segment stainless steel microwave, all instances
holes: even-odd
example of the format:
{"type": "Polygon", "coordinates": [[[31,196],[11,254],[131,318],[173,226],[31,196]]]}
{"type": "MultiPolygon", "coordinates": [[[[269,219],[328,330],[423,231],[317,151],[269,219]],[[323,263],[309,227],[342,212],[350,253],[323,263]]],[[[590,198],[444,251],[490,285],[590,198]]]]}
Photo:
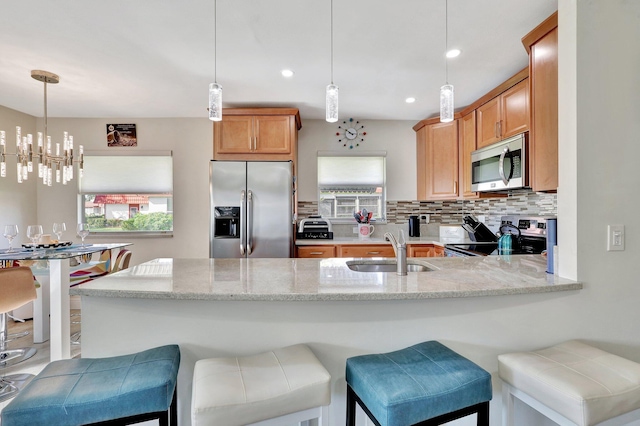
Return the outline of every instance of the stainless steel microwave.
{"type": "Polygon", "coordinates": [[[528,133],[523,133],[471,153],[471,177],[472,181],[471,190],[475,192],[498,191],[528,187],[527,163],[528,133]]]}

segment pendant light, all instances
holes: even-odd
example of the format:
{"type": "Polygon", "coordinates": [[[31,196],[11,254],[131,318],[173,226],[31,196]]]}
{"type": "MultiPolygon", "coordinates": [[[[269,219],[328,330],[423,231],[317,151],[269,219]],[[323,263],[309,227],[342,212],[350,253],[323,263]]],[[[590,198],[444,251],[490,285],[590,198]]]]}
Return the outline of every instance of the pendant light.
{"type": "Polygon", "coordinates": [[[217,83],[217,2],[214,0],[214,39],[215,37],[214,46],[214,83],[209,84],[209,105],[208,109],[209,113],[209,119],[212,121],[222,121],[222,86],[217,83]]]}
{"type": "Polygon", "coordinates": [[[440,88],[440,122],[450,122],[453,120],[454,112],[454,87],[448,81],[448,60],[446,53],[448,50],[448,0],[445,0],[445,75],[446,84],[440,88]]]}
{"type": "Polygon", "coordinates": [[[333,83],[333,0],[331,0],[331,11],[330,15],[331,23],[331,82],[326,88],[326,121],[332,123],[337,122],[338,118],[338,98],[339,90],[338,86],[333,83]]]}

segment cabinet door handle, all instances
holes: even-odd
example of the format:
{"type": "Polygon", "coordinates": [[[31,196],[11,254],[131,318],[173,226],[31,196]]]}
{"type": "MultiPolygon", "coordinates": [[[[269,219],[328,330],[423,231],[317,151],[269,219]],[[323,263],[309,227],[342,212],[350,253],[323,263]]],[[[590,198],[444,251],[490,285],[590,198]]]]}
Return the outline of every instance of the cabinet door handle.
{"type": "Polygon", "coordinates": [[[499,134],[501,138],[502,135],[502,120],[500,120],[498,124],[499,134]]]}
{"type": "Polygon", "coordinates": [[[371,252],[367,252],[367,254],[373,255],[382,253],[379,251],[373,251],[371,252]]]}
{"type": "Polygon", "coordinates": [[[257,149],[257,136],[255,136],[254,139],[254,148],[253,148],[255,152],[257,149]]]}
{"type": "Polygon", "coordinates": [[[497,138],[499,138],[498,127],[498,122],[496,122],[494,126],[494,131],[496,139],[497,138]]]}
{"type": "Polygon", "coordinates": [[[454,193],[457,194],[458,194],[458,181],[454,181],[454,193]]]}
{"type": "Polygon", "coordinates": [[[323,252],[311,252],[308,254],[313,255],[322,255],[325,253],[323,252]]]}

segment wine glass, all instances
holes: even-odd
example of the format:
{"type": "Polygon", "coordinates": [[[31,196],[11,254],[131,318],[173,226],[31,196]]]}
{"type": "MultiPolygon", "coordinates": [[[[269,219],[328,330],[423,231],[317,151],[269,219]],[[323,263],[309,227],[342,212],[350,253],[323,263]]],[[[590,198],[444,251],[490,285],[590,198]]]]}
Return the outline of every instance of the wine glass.
{"type": "Polygon", "coordinates": [[[90,232],[88,223],[79,223],[77,226],[77,235],[81,238],[82,242],[82,243],[81,247],[85,247],[84,239],[88,236],[90,232]]]}
{"type": "Polygon", "coordinates": [[[12,241],[18,234],[18,226],[16,225],[6,225],[4,231],[4,236],[9,242],[9,248],[6,253],[11,253],[15,251],[13,250],[12,245],[12,241]]]}
{"type": "Polygon", "coordinates": [[[61,242],[62,234],[66,230],[66,226],[64,222],[62,223],[54,223],[53,226],[53,233],[56,235],[58,242],[61,242]]]}
{"type": "Polygon", "coordinates": [[[29,225],[27,229],[27,236],[31,241],[33,245],[34,250],[36,246],[38,241],[42,235],[43,234],[43,230],[41,225],[29,225]]]}

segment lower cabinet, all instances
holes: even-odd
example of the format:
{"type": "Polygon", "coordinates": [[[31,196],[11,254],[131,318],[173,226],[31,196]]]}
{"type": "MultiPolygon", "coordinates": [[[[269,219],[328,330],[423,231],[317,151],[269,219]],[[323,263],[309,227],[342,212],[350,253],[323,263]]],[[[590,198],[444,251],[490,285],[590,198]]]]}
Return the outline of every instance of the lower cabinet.
{"type": "MultiPolygon", "coordinates": [[[[383,257],[396,257],[393,248],[390,244],[344,244],[340,245],[321,245],[297,246],[297,258],[314,258],[349,257],[360,258],[383,257]]],[[[444,257],[444,248],[433,244],[409,244],[407,247],[407,257],[444,257]]]]}
{"type": "Polygon", "coordinates": [[[413,244],[408,246],[407,257],[444,257],[444,248],[440,246],[432,245],[415,245],[413,244]]]}
{"type": "Polygon", "coordinates": [[[310,246],[297,246],[297,258],[330,258],[337,257],[336,252],[336,246],[332,245],[314,245],[310,246]]]}
{"type": "Polygon", "coordinates": [[[338,257],[396,257],[393,248],[390,244],[382,245],[368,245],[359,244],[355,245],[338,245],[338,257]]]}

